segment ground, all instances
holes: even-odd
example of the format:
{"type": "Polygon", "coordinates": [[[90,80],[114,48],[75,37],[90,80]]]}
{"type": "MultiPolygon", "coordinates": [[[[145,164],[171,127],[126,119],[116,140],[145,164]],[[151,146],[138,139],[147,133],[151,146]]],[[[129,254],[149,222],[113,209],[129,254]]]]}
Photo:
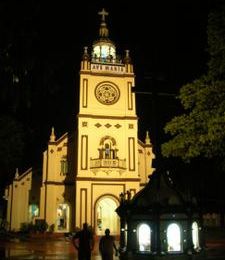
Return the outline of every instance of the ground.
{"type": "MultiPolygon", "coordinates": [[[[53,259],[68,260],[70,259],[77,260],[77,252],[73,247],[69,236],[65,236],[64,234],[59,235],[38,235],[30,237],[24,236],[18,236],[6,235],[2,233],[0,236],[0,259],[24,260],[29,259],[53,259]]],[[[213,229],[207,231],[205,238],[206,238],[206,260],[225,260],[225,230],[222,229],[218,230],[211,230],[213,229]]],[[[92,255],[92,260],[101,260],[98,250],[98,239],[96,239],[95,248],[92,255]]],[[[115,257],[115,260],[120,258],[115,257]]]]}

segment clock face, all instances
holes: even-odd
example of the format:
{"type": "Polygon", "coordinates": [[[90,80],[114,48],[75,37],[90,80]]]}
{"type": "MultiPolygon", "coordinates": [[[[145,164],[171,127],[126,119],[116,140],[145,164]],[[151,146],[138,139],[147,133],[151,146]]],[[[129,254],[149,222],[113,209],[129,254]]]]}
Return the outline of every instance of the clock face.
{"type": "Polygon", "coordinates": [[[116,103],[118,101],[120,94],[119,90],[117,86],[113,85],[110,83],[103,83],[99,85],[98,85],[95,90],[95,95],[98,101],[103,104],[107,105],[111,105],[116,103]]]}

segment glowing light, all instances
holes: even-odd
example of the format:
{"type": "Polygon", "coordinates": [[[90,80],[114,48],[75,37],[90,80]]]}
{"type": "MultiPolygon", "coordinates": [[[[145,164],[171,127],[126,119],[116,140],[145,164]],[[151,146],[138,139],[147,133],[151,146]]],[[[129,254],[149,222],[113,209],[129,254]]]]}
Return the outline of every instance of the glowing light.
{"type": "Polygon", "coordinates": [[[146,224],[141,224],[138,228],[138,239],[139,247],[139,251],[151,251],[151,231],[150,227],[146,224]]]}
{"type": "Polygon", "coordinates": [[[192,239],[194,247],[195,250],[199,248],[200,247],[199,244],[199,239],[198,226],[197,222],[193,222],[192,227],[192,239]]]}
{"type": "Polygon", "coordinates": [[[32,221],[33,219],[34,218],[39,216],[39,209],[37,205],[33,204],[29,205],[29,220],[32,221]]]}
{"type": "Polygon", "coordinates": [[[107,59],[107,58],[111,59],[115,59],[116,57],[115,47],[113,45],[109,44],[100,44],[95,46],[94,45],[93,52],[93,57],[96,58],[107,59]]]}
{"type": "Polygon", "coordinates": [[[170,224],[167,229],[167,238],[168,248],[168,252],[181,251],[181,235],[180,228],[177,224],[173,223],[174,224],[170,224]]]}

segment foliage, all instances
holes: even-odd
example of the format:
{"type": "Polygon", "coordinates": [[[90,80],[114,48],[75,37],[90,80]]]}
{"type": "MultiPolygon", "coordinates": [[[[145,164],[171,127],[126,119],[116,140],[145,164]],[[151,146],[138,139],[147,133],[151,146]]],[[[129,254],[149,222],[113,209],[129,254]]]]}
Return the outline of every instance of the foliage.
{"type": "Polygon", "coordinates": [[[5,219],[0,218],[0,232],[6,232],[8,230],[9,226],[9,224],[7,220],[5,219]]]}
{"type": "Polygon", "coordinates": [[[165,128],[165,132],[171,135],[172,139],[162,145],[162,154],[167,157],[171,156],[180,157],[187,161],[202,156],[207,158],[218,157],[222,160],[225,166],[225,133],[224,129],[225,123],[225,3],[221,6],[210,13],[208,21],[208,40],[210,59],[208,65],[208,73],[191,83],[184,85],[180,90],[179,98],[184,109],[184,114],[179,116],[174,117],[171,121],[166,124],[165,128]]]}
{"type": "MultiPolygon", "coordinates": [[[[46,135],[48,135],[52,126],[56,126],[62,118],[65,118],[65,107],[70,111],[71,107],[64,106],[61,102],[68,103],[68,98],[65,97],[65,88],[63,84],[62,75],[64,76],[66,69],[63,59],[55,54],[56,49],[51,46],[54,44],[49,44],[47,38],[49,34],[48,25],[44,21],[44,11],[40,8],[40,4],[33,0],[26,0],[21,2],[13,0],[0,1],[0,29],[1,33],[0,48],[0,142],[0,177],[3,181],[0,184],[0,194],[2,188],[8,180],[12,180],[15,172],[15,168],[19,168],[19,173],[31,166],[37,164],[41,157],[41,152],[46,146],[47,140],[46,135]],[[13,127],[10,128],[9,119],[13,127]],[[23,129],[23,137],[20,130],[23,129]],[[40,41],[41,37],[46,40],[40,41]],[[41,28],[42,24],[46,25],[41,28]]],[[[70,97],[72,101],[72,95],[70,97]]]]}
{"type": "Polygon", "coordinates": [[[49,231],[52,232],[56,231],[55,230],[55,224],[51,224],[49,227],[49,231]]]}
{"type": "Polygon", "coordinates": [[[21,226],[20,231],[23,233],[38,232],[42,232],[42,233],[46,231],[47,231],[48,227],[48,225],[46,221],[42,219],[38,219],[40,220],[36,220],[35,224],[31,223],[22,223],[21,226]]]}
{"type": "Polygon", "coordinates": [[[5,176],[4,180],[6,180],[6,177],[11,178],[10,174],[14,174],[16,168],[19,164],[23,157],[24,143],[23,128],[20,122],[17,121],[13,118],[9,116],[0,116],[0,163],[1,167],[0,174],[1,177],[5,176]],[[7,172],[7,177],[6,175],[7,172]]]}
{"type": "Polygon", "coordinates": [[[39,219],[37,220],[36,221],[35,226],[35,230],[40,232],[44,232],[47,231],[48,227],[48,226],[47,222],[43,219],[39,219]]]}
{"type": "Polygon", "coordinates": [[[20,232],[25,233],[29,233],[35,231],[35,227],[34,224],[30,223],[21,223],[20,232]]]}

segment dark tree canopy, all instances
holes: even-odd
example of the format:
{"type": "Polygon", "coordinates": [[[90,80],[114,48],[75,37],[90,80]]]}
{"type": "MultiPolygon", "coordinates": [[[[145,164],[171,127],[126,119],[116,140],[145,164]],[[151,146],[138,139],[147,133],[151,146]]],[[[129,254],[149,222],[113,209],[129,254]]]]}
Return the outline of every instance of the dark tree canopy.
{"type": "MultiPolygon", "coordinates": [[[[71,103],[73,96],[69,87],[72,81],[68,76],[72,69],[71,64],[57,51],[57,44],[49,43],[48,38],[49,30],[48,23],[45,23],[45,14],[39,4],[35,1],[21,1],[9,0],[0,2],[0,84],[0,149],[1,153],[0,176],[2,179],[6,180],[5,176],[12,176],[18,167],[20,173],[32,166],[37,165],[41,158],[41,152],[46,146],[52,125],[56,128],[57,137],[68,128],[68,125],[63,125],[61,119],[72,112],[71,103]],[[67,98],[66,91],[70,93],[67,98]],[[69,79],[64,81],[64,77],[69,79]]],[[[0,186],[4,185],[2,181],[0,186]]]]}
{"type": "Polygon", "coordinates": [[[175,117],[165,125],[165,132],[171,136],[170,140],[162,145],[162,154],[166,157],[172,156],[175,157],[180,157],[186,161],[190,161],[191,159],[200,157],[211,158],[219,158],[225,166],[225,86],[225,4],[221,1],[217,2],[217,4],[213,10],[209,13],[207,30],[208,38],[208,52],[209,56],[208,69],[207,73],[193,82],[185,85],[180,89],[180,93],[178,97],[184,109],[184,114],[175,117]]]}

